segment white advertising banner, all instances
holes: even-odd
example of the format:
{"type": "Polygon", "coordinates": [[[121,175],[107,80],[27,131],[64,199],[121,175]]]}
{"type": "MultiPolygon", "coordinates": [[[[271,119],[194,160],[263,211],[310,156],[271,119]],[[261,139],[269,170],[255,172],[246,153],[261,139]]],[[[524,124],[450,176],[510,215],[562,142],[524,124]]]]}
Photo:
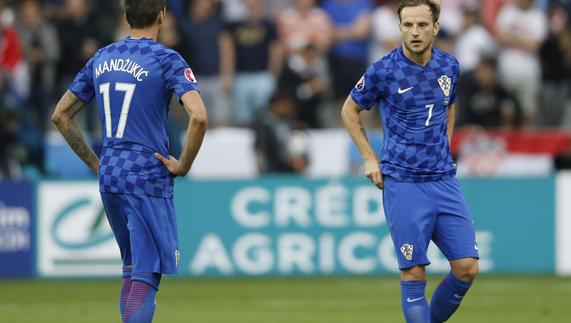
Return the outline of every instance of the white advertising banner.
{"type": "Polygon", "coordinates": [[[43,277],[98,276],[121,275],[121,261],[119,250],[107,220],[100,197],[97,182],[65,181],[67,182],[43,182],[39,184],[38,193],[38,274],[43,277]]]}
{"type": "Polygon", "coordinates": [[[557,177],[556,188],[556,217],[555,221],[556,239],[555,243],[556,255],[556,272],[560,275],[571,275],[571,172],[567,171],[565,172],[560,172],[557,177]]]}

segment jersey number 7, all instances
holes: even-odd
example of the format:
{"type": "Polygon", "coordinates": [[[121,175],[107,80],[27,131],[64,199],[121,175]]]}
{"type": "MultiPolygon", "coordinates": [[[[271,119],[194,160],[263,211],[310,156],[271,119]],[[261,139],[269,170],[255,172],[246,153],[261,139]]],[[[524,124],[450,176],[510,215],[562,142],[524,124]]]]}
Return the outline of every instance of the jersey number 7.
{"type": "MultiPolygon", "coordinates": [[[[117,138],[123,138],[124,132],[126,125],[131,102],[137,84],[128,83],[124,83],[116,82],[114,91],[126,92],[124,97],[120,115],[119,122],[115,136],[117,138]]],[[[110,101],[110,83],[104,83],[99,86],[99,91],[103,96],[103,101],[105,120],[106,138],[112,138],[111,112],[110,101]]]]}

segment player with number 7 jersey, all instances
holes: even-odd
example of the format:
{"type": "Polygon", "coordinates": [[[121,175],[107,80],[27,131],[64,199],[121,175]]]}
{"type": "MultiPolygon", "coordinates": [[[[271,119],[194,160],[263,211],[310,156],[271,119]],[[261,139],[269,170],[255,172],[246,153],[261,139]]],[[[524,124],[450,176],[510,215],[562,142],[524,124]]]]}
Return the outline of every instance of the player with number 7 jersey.
{"type": "Polygon", "coordinates": [[[413,62],[404,55],[402,47],[399,47],[370,66],[351,93],[352,99],[363,109],[371,109],[378,101],[378,107],[381,112],[385,137],[381,152],[381,161],[382,173],[401,181],[416,182],[425,182],[454,177],[456,169],[449,152],[449,142],[446,134],[448,106],[454,103],[459,70],[458,61],[451,55],[434,48],[432,58],[425,67],[413,62]]]}
{"type": "Polygon", "coordinates": [[[432,0],[401,0],[398,5],[399,25],[403,41],[402,45],[371,65],[351,92],[342,108],[341,116],[344,124],[363,157],[365,174],[373,184],[382,190],[383,207],[397,256],[401,282],[401,303],[406,323],[438,323],[447,321],[457,309],[478,273],[478,254],[474,223],[455,176],[456,168],[450,153],[450,143],[454,128],[455,112],[454,102],[459,73],[459,62],[451,55],[432,46],[440,27],[439,19],[440,5],[432,0]],[[435,290],[429,306],[425,296],[426,282],[425,269],[430,263],[427,252],[430,241],[436,244],[449,261],[452,270],[435,290]],[[371,109],[376,104],[382,116],[384,137],[379,159],[370,144],[359,116],[360,111],[371,109]]]}

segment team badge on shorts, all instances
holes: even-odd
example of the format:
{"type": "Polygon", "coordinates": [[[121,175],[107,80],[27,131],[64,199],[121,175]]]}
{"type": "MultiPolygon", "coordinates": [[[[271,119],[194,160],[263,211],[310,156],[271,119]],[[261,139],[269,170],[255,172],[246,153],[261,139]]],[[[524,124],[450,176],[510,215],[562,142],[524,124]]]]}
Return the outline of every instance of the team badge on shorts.
{"type": "Polygon", "coordinates": [[[442,75],[438,80],[438,82],[442,90],[446,96],[449,96],[450,94],[451,82],[451,78],[445,75],[442,75]]]}
{"type": "Polygon", "coordinates": [[[400,249],[401,253],[403,254],[407,261],[411,261],[412,259],[413,253],[413,249],[414,249],[413,245],[407,244],[403,244],[400,249]]]}
{"type": "Polygon", "coordinates": [[[179,265],[180,259],[180,253],[178,249],[175,252],[176,267],[180,266],[179,265]]]}

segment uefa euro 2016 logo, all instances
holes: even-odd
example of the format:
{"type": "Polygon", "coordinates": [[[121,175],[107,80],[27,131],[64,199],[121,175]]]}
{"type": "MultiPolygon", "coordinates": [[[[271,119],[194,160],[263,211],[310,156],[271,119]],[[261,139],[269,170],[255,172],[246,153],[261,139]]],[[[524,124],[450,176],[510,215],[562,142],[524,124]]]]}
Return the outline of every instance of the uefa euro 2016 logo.
{"type": "Polygon", "coordinates": [[[413,253],[413,249],[414,249],[413,245],[407,244],[403,244],[400,249],[401,252],[405,257],[407,261],[411,261],[412,259],[413,253]]]}
{"type": "Polygon", "coordinates": [[[445,75],[442,75],[438,80],[438,82],[443,92],[444,92],[445,96],[449,96],[450,94],[451,82],[451,78],[445,75]]]}

